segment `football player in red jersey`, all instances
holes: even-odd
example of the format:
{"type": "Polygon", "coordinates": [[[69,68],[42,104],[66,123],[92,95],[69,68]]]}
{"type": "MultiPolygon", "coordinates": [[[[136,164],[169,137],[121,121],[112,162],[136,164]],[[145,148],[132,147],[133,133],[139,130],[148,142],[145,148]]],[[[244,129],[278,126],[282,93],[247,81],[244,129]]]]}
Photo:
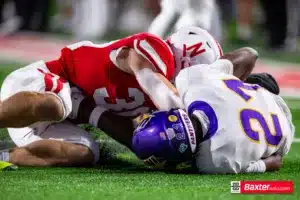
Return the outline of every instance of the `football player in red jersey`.
{"type": "Polygon", "coordinates": [[[88,164],[98,161],[99,151],[97,144],[88,133],[69,121],[65,120],[72,112],[71,118],[76,117],[76,113],[83,97],[80,92],[92,99],[97,109],[93,109],[88,122],[95,125],[101,114],[107,109],[118,115],[125,116],[135,116],[147,112],[151,109],[167,110],[176,107],[181,107],[181,103],[174,87],[169,81],[183,68],[196,63],[210,63],[219,58],[222,53],[217,43],[206,31],[193,27],[183,29],[171,36],[167,43],[153,35],[146,33],[142,33],[101,45],[97,45],[90,42],[80,42],[64,48],[59,59],[48,62],[37,62],[15,71],[6,78],[2,86],[1,93],[0,118],[0,127],[4,128],[8,127],[9,134],[14,142],[19,148],[3,151],[0,155],[0,160],[9,161],[15,164],[32,166],[77,165],[88,164]],[[73,104],[71,98],[71,90],[70,85],[75,85],[78,91],[73,91],[73,104]]]}

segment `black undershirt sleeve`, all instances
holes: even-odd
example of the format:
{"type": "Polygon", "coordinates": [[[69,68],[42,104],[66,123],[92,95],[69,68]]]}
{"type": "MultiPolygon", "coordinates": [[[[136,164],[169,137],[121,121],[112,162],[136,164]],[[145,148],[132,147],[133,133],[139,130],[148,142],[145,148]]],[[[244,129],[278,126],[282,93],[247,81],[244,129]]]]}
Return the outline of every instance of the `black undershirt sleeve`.
{"type": "Polygon", "coordinates": [[[103,131],[109,136],[114,139],[118,142],[126,146],[130,149],[131,149],[132,138],[135,128],[135,124],[133,119],[128,117],[120,116],[108,111],[105,111],[101,116],[98,122],[98,128],[99,128],[103,131]]]}

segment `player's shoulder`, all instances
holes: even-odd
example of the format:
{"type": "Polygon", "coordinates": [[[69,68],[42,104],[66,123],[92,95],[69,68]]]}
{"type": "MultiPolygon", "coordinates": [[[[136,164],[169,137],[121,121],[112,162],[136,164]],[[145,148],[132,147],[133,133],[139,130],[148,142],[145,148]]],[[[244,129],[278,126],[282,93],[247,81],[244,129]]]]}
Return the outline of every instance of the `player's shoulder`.
{"type": "Polygon", "coordinates": [[[164,42],[164,40],[157,36],[153,34],[146,32],[142,32],[134,34],[131,36],[137,39],[151,39],[156,40],[160,42],[164,42]]]}
{"type": "Polygon", "coordinates": [[[75,50],[81,47],[87,46],[91,46],[94,44],[90,41],[80,41],[75,43],[74,43],[66,46],[67,49],[71,50],[75,50]]]}
{"type": "Polygon", "coordinates": [[[197,79],[199,83],[200,82],[207,78],[211,72],[210,65],[206,64],[197,64],[199,65],[194,65],[187,68],[182,69],[178,74],[175,79],[176,84],[183,81],[184,82],[193,81],[191,80],[197,79]]]}
{"type": "Polygon", "coordinates": [[[170,57],[171,55],[173,58],[173,54],[171,49],[167,43],[166,41],[165,41],[161,38],[153,34],[145,32],[141,32],[141,33],[134,34],[133,36],[136,40],[136,44],[134,45],[137,45],[141,46],[145,48],[149,48],[150,45],[153,49],[154,47],[156,51],[165,51],[163,52],[157,52],[160,53],[164,53],[164,54],[168,53],[170,57]]]}
{"type": "Polygon", "coordinates": [[[154,65],[154,67],[169,79],[173,77],[175,70],[175,62],[172,50],[171,49],[167,43],[162,39],[155,35],[148,33],[143,32],[133,35],[134,39],[134,48],[137,52],[139,54],[146,58],[149,61],[154,65]]]}

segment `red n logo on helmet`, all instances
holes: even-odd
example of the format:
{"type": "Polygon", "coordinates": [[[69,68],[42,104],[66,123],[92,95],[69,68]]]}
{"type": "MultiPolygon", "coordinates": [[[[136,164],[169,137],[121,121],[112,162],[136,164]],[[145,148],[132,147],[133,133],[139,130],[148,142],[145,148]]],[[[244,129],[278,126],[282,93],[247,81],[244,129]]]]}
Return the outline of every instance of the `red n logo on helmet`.
{"type": "Polygon", "coordinates": [[[182,56],[186,56],[186,52],[191,51],[190,56],[190,57],[194,57],[203,53],[207,51],[203,48],[202,50],[201,48],[203,44],[202,42],[198,43],[197,43],[191,46],[186,46],[188,45],[184,44],[183,49],[183,53],[184,55],[182,56]]]}
{"type": "Polygon", "coordinates": [[[187,62],[189,68],[190,64],[191,65],[189,61],[188,62],[189,58],[191,58],[197,56],[207,51],[203,48],[202,50],[201,48],[203,44],[204,43],[200,42],[190,46],[187,46],[185,43],[183,46],[183,54],[181,60],[181,69],[185,68],[187,62]],[[187,52],[191,52],[189,56],[187,56],[187,52]]]}

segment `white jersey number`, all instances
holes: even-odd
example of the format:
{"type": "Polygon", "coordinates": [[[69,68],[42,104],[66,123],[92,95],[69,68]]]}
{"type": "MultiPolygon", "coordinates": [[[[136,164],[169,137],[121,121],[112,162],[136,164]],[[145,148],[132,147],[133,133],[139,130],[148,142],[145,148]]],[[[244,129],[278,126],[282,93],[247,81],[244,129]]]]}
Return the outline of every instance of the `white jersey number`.
{"type": "Polygon", "coordinates": [[[103,106],[108,109],[110,109],[117,112],[121,115],[128,116],[135,116],[142,113],[145,113],[150,109],[146,107],[143,107],[145,100],[144,94],[136,88],[128,88],[128,96],[131,100],[129,101],[125,99],[115,99],[115,103],[108,103],[105,98],[110,98],[106,88],[100,88],[96,90],[95,91],[93,96],[97,105],[103,106]]]}

